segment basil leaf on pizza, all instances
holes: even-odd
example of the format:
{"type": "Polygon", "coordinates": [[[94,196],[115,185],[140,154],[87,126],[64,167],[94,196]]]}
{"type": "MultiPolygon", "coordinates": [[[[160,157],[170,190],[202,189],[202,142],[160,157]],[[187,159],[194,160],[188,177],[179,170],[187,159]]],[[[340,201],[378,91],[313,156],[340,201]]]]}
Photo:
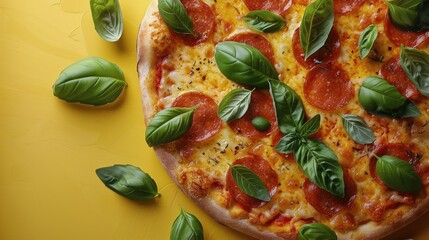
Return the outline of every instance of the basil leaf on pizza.
{"type": "Polygon", "coordinates": [[[306,61],[308,57],[324,46],[326,41],[333,26],[334,21],[333,0],[316,0],[316,1],[308,5],[305,10],[300,26],[300,40],[301,46],[304,52],[304,58],[306,61]]]}
{"type": "Polygon", "coordinates": [[[299,130],[300,135],[304,138],[308,137],[317,132],[320,126],[321,117],[320,114],[318,114],[303,124],[301,128],[299,130]]]}
{"type": "Polygon", "coordinates": [[[267,188],[261,178],[248,168],[242,165],[237,164],[235,165],[230,165],[231,174],[234,180],[241,191],[250,196],[265,202],[272,200],[268,192],[267,188]]]}
{"type": "Polygon", "coordinates": [[[291,153],[295,153],[299,148],[302,143],[303,139],[300,135],[299,133],[289,133],[284,136],[275,147],[275,150],[281,153],[287,154],[291,153]]]}
{"type": "Polygon", "coordinates": [[[358,44],[360,56],[361,59],[365,58],[370,52],[373,46],[378,35],[378,31],[376,25],[372,24],[370,25],[364,29],[360,36],[358,44]]]}
{"type": "Polygon", "coordinates": [[[278,80],[278,75],[274,67],[268,59],[257,49],[249,45],[236,42],[229,41],[225,42],[222,42],[216,45],[215,50],[215,60],[220,71],[230,80],[239,84],[260,88],[267,88],[269,79],[278,80]]]}
{"type": "Polygon", "coordinates": [[[266,131],[271,127],[271,123],[264,117],[260,116],[253,118],[251,122],[252,124],[257,130],[262,131],[266,131]]]}
{"type": "Polygon", "coordinates": [[[96,174],[100,179],[108,188],[121,195],[129,199],[142,201],[149,200],[159,196],[158,189],[156,184],[154,180],[146,173],[139,168],[131,165],[115,165],[108,167],[100,168],[96,170],[96,174]]]}
{"type": "Polygon", "coordinates": [[[90,5],[93,22],[96,30],[100,37],[110,42],[115,42],[119,40],[122,35],[123,29],[123,19],[121,10],[120,5],[118,0],[91,0],[90,5]]]}
{"type": "Polygon", "coordinates": [[[419,193],[422,190],[423,186],[422,182],[418,174],[409,163],[393,156],[385,155],[381,157],[375,156],[377,158],[376,169],[376,173],[379,178],[389,187],[397,191],[415,194],[419,193]]]}
{"type": "Polygon", "coordinates": [[[167,26],[173,31],[177,33],[186,34],[195,36],[193,23],[187,13],[185,8],[182,3],[178,0],[158,0],[158,9],[161,17],[167,26]]]}
{"type": "Polygon", "coordinates": [[[314,240],[318,239],[322,240],[337,240],[337,236],[335,232],[331,229],[325,225],[320,223],[310,223],[302,226],[299,230],[298,240],[314,240]]]}
{"type": "Polygon", "coordinates": [[[190,240],[203,240],[204,238],[203,227],[201,223],[193,214],[189,213],[182,209],[179,215],[175,220],[172,226],[170,234],[170,240],[181,240],[185,239],[190,240]]]}
{"type": "Polygon", "coordinates": [[[419,21],[419,9],[423,2],[422,0],[387,0],[388,10],[391,21],[397,26],[408,30],[415,29],[419,21]]]}
{"type": "Polygon", "coordinates": [[[357,115],[349,114],[345,114],[341,116],[342,120],[343,126],[348,135],[357,143],[362,144],[370,144],[374,142],[375,141],[375,137],[373,132],[369,126],[359,117],[357,115]]]}
{"type": "Polygon", "coordinates": [[[157,113],[147,126],[146,131],[145,138],[147,143],[150,147],[159,145],[171,142],[178,139],[182,136],[191,128],[193,120],[193,114],[198,106],[190,108],[168,108],[161,111],[157,113]]]}
{"type": "Polygon", "coordinates": [[[400,63],[403,69],[406,73],[408,77],[413,83],[420,92],[421,93],[426,96],[429,96],[429,56],[426,52],[411,48],[401,46],[400,57],[400,63]]]}
{"type": "Polygon", "coordinates": [[[259,32],[270,33],[278,31],[282,29],[286,24],[286,23],[283,18],[279,15],[269,11],[265,10],[257,10],[255,11],[251,11],[243,18],[247,25],[252,29],[259,32]]]}
{"type": "Polygon", "coordinates": [[[231,91],[225,96],[219,105],[218,110],[218,115],[221,120],[228,122],[240,118],[245,114],[250,104],[252,91],[243,88],[239,88],[231,91]]]}

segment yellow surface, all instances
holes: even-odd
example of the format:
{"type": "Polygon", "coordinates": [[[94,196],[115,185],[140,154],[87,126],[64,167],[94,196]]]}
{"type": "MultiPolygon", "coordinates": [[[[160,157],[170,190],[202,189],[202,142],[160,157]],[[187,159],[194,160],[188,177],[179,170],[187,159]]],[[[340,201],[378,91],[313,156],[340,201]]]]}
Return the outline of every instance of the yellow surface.
{"type": "MultiPolygon", "coordinates": [[[[124,34],[118,43],[109,43],[100,38],[94,30],[88,0],[0,0],[0,7],[0,196],[0,239],[4,240],[97,239],[109,240],[148,239],[168,239],[171,226],[181,207],[196,215],[204,225],[205,240],[243,240],[249,238],[213,221],[181,193],[167,175],[144,139],[145,130],[137,76],[135,47],[138,28],[150,0],[128,0],[120,1],[124,18],[124,34]],[[120,99],[116,104],[98,108],[66,103],[53,96],[51,87],[62,69],[78,60],[91,56],[99,56],[119,65],[124,72],[129,85],[120,99]],[[107,189],[95,175],[95,169],[114,164],[130,164],[140,167],[151,175],[158,184],[162,196],[153,202],[139,203],[128,200],[107,189]]],[[[429,215],[428,214],[390,239],[429,239],[429,215]]]]}

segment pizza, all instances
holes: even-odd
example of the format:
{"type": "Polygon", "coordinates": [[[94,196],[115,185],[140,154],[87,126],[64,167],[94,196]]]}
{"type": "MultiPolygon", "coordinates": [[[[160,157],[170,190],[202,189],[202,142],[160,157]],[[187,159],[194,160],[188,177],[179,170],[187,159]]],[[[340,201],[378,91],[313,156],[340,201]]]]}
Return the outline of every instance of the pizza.
{"type": "Polygon", "coordinates": [[[380,239],[414,220],[429,210],[429,117],[428,68],[429,32],[424,20],[425,2],[414,1],[414,6],[405,6],[403,1],[363,0],[346,1],[334,0],[224,0],[156,0],[151,3],[141,24],[137,44],[138,70],[146,125],[146,142],[153,148],[166,171],[187,196],[220,223],[259,239],[312,239],[317,235],[323,239],[380,239]],[[416,12],[414,17],[398,18],[397,6],[416,12]]]}

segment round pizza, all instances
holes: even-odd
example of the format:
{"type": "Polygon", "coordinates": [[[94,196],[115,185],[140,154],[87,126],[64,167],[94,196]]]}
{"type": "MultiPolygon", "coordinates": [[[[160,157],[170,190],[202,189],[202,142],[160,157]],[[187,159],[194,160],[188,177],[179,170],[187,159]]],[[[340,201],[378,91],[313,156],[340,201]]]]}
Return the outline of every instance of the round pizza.
{"type": "Polygon", "coordinates": [[[138,69],[146,125],[146,141],[155,151],[164,168],[185,194],[216,220],[225,225],[259,239],[380,239],[412,221],[429,210],[429,1],[423,0],[221,0],[156,0],[151,3],[140,27],[137,45],[138,69]]]}

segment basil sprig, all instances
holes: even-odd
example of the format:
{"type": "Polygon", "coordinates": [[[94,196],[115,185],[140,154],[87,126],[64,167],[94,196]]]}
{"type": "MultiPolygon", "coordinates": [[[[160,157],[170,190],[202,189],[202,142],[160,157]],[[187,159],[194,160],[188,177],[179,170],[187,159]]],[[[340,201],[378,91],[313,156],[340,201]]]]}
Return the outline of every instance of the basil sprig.
{"type": "Polygon", "coordinates": [[[244,18],[245,23],[252,29],[259,32],[270,33],[278,31],[282,29],[286,24],[286,23],[283,18],[279,15],[269,11],[265,10],[255,10],[257,11],[252,11],[247,14],[244,18]]]}
{"type": "Polygon", "coordinates": [[[244,166],[238,164],[236,165],[231,165],[230,168],[232,176],[237,185],[241,191],[250,196],[265,202],[272,200],[268,192],[267,188],[259,176],[255,174],[252,170],[244,166]]]}
{"type": "Polygon", "coordinates": [[[387,0],[389,16],[390,16],[392,23],[399,27],[405,29],[403,30],[420,31],[421,27],[419,26],[420,14],[420,10],[422,5],[424,1],[422,0],[387,0]]]}
{"type": "Polygon", "coordinates": [[[362,107],[367,111],[372,114],[377,115],[382,117],[395,118],[400,118],[415,117],[421,114],[415,105],[415,104],[408,100],[403,96],[399,92],[394,86],[390,84],[385,80],[379,77],[372,76],[365,79],[359,91],[359,101],[362,107]]]}
{"type": "Polygon", "coordinates": [[[225,96],[219,105],[218,110],[218,117],[224,121],[229,122],[233,120],[241,118],[246,112],[250,104],[252,91],[243,88],[239,88],[231,91],[225,96]]]}
{"type": "Polygon", "coordinates": [[[149,200],[159,196],[158,189],[156,184],[154,180],[146,173],[139,168],[131,165],[115,165],[108,167],[100,168],[95,171],[97,175],[100,179],[108,188],[121,195],[129,199],[142,201],[149,200]]]}
{"type": "Polygon", "coordinates": [[[191,108],[168,108],[161,111],[157,113],[154,117],[149,123],[147,127],[145,136],[147,144],[151,147],[171,142],[179,138],[185,134],[191,127],[193,122],[193,116],[195,109],[199,106],[195,106],[191,108]]]}
{"type": "Polygon", "coordinates": [[[267,88],[268,86],[267,80],[271,79],[278,80],[278,75],[274,67],[268,59],[257,49],[246,44],[228,41],[226,42],[222,42],[216,45],[215,50],[215,59],[218,67],[222,73],[224,75],[230,80],[239,84],[260,88],[267,88]]]}
{"type": "Polygon", "coordinates": [[[402,192],[417,194],[421,191],[423,187],[422,182],[418,174],[408,162],[404,161],[393,156],[385,155],[381,157],[375,156],[377,158],[376,169],[376,173],[379,178],[389,187],[395,190],[402,192]]]}
{"type": "Polygon", "coordinates": [[[333,26],[334,18],[333,4],[333,0],[316,0],[316,1],[307,6],[304,13],[301,23],[300,28],[300,40],[301,46],[303,50],[305,60],[319,49],[324,46],[326,41],[333,26]]]}
{"type": "Polygon", "coordinates": [[[365,28],[361,34],[359,40],[358,44],[360,56],[361,59],[365,58],[370,52],[370,51],[373,46],[378,35],[378,31],[376,26],[377,25],[373,24],[365,28]]]}
{"type": "Polygon", "coordinates": [[[119,40],[122,35],[123,29],[123,19],[121,10],[120,5],[118,0],[90,0],[90,5],[92,16],[93,22],[96,30],[100,37],[110,42],[115,42],[119,40]]]}
{"type": "Polygon", "coordinates": [[[189,213],[182,209],[179,215],[175,220],[172,226],[170,234],[170,240],[204,240],[203,227],[201,223],[193,214],[189,213]]]}
{"type": "Polygon", "coordinates": [[[360,144],[369,144],[375,141],[375,137],[373,132],[371,128],[359,117],[357,115],[349,114],[345,114],[341,116],[342,120],[343,126],[349,136],[356,142],[360,144]]]}
{"type": "Polygon", "coordinates": [[[299,233],[298,240],[337,240],[337,236],[335,232],[325,225],[320,223],[309,223],[311,224],[306,224],[302,226],[299,230],[299,233]]]}
{"type": "Polygon", "coordinates": [[[68,102],[77,102],[97,106],[106,104],[115,101],[126,86],[125,78],[123,73],[120,68],[116,65],[103,59],[96,57],[91,57],[79,61],[69,66],[63,70],[54,84],[53,89],[53,94],[59,98],[68,102]]]}
{"type": "Polygon", "coordinates": [[[178,33],[192,35],[195,37],[193,22],[188,15],[182,3],[178,0],[158,0],[158,7],[161,17],[168,27],[173,31],[178,33]]]}
{"type": "Polygon", "coordinates": [[[400,63],[403,69],[406,73],[408,77],[422,94],[429,97],[429,56],[426,52],[417,50],[412,48],[401,46],[400,57],[400,63]]]}

